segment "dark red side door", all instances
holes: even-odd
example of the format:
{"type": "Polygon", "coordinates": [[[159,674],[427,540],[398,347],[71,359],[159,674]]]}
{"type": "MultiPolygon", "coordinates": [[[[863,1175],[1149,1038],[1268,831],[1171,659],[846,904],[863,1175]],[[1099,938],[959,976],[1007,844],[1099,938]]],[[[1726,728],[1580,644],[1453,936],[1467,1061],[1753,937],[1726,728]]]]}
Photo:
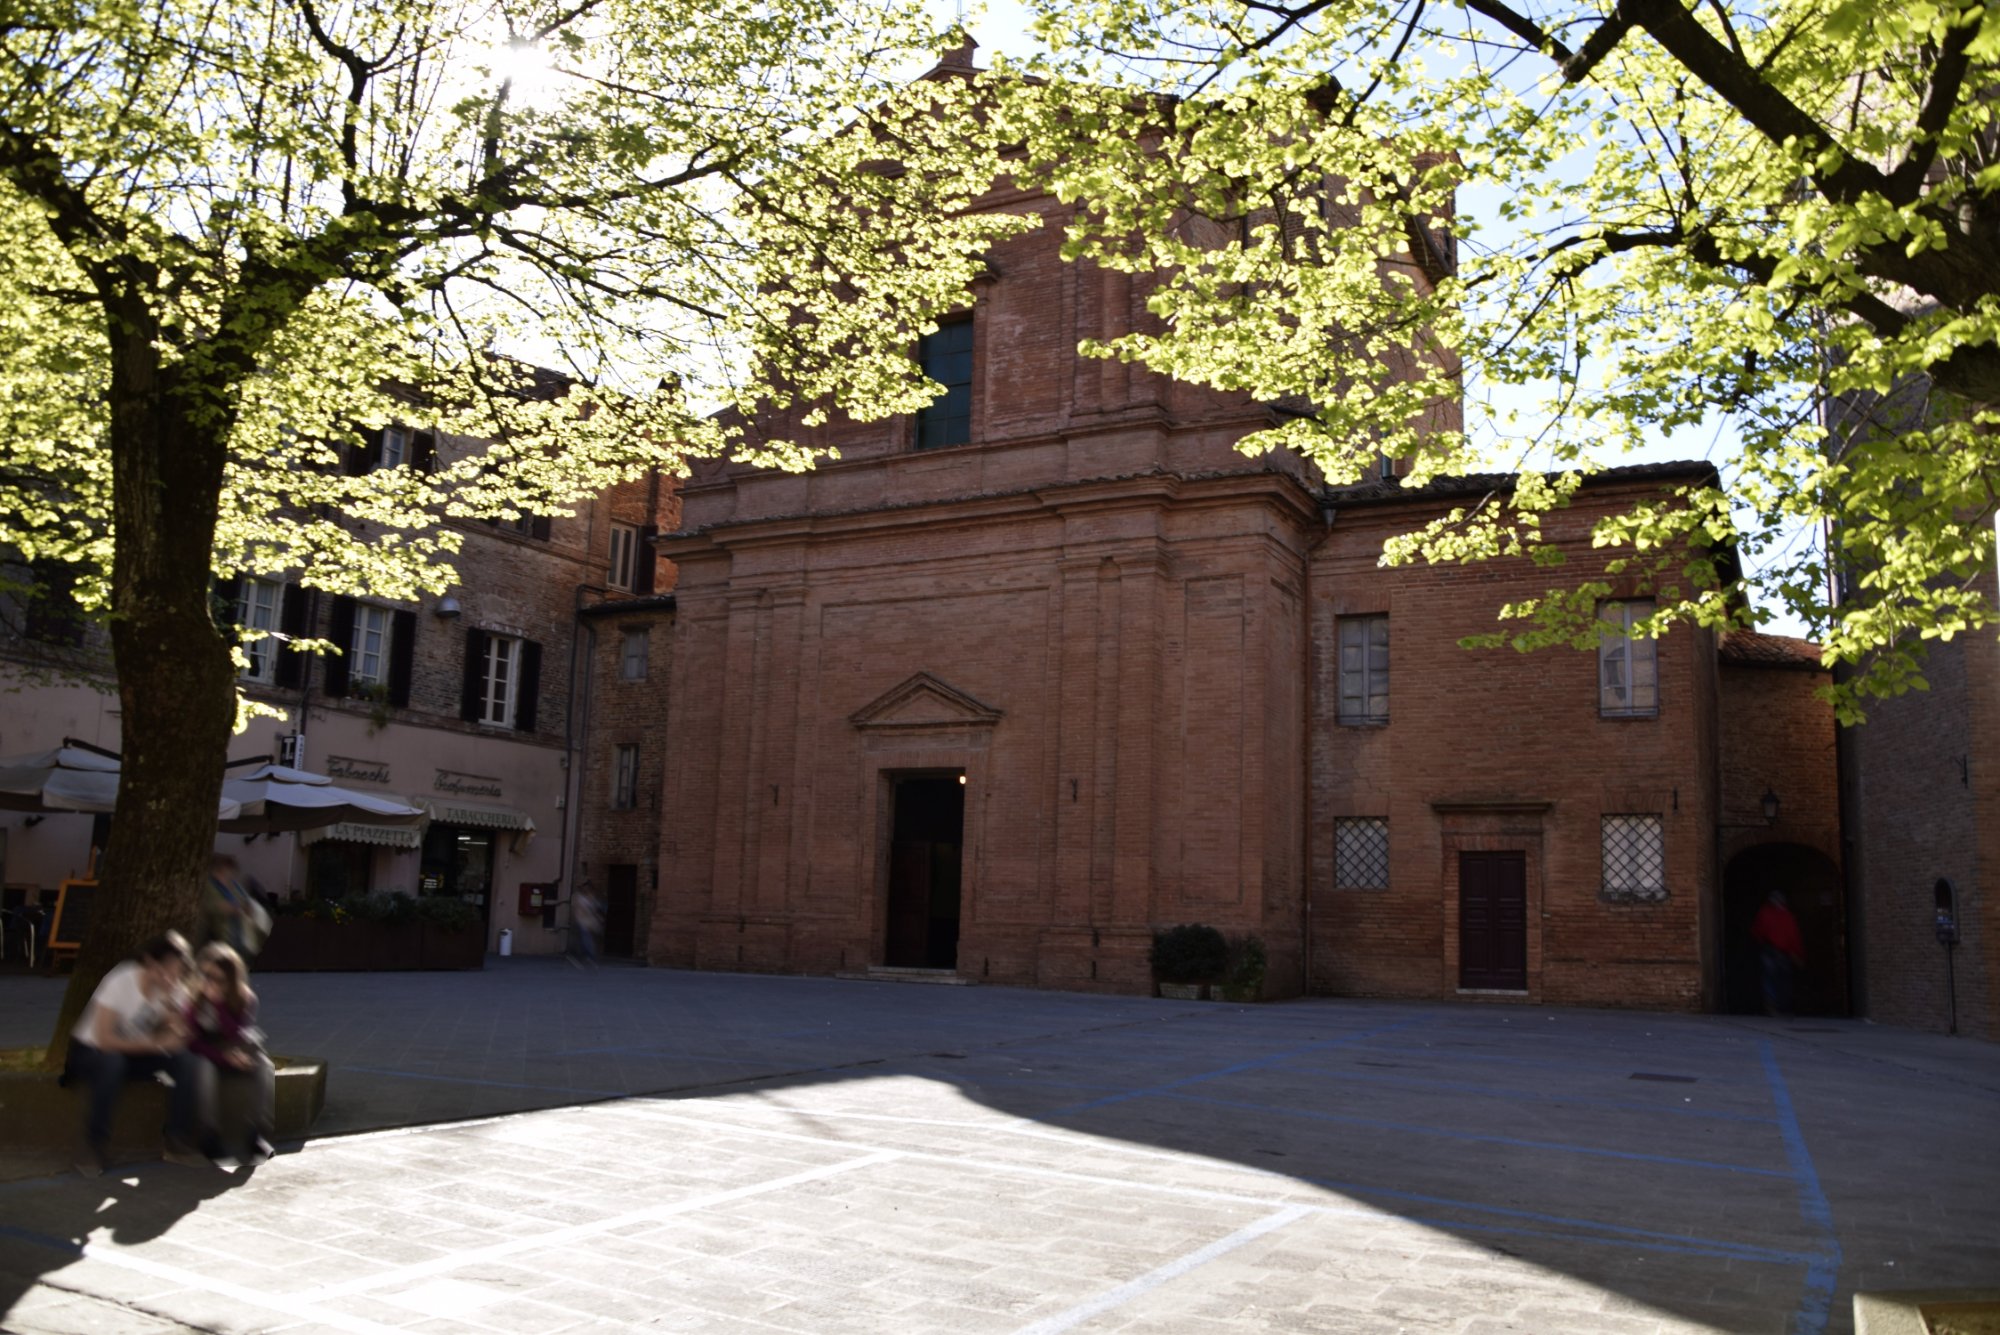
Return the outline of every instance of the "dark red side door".
{"type": "Polygon", "coordinates": [[[1525,990],[1527,985],[1525,853],[1517,852],[1464,852],[1460,854],[1459,917],[1460,953],[1459,987],[1469,989],[1525,990]]]}

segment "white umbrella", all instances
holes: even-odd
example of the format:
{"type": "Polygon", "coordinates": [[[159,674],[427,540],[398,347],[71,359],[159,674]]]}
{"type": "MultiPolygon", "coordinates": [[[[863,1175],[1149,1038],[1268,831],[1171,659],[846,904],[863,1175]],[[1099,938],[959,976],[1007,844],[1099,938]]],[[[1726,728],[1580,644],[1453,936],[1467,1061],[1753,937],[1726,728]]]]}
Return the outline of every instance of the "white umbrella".
{"type": "MultiPolygon", "coordinates": [[[[46,813],[111,813],[115,807],[120,774],[119,760],[73,745],[0,758],[0,809],[46,813]]],[[[227,821],[240,816],[239,804],[225,796],[218,805],[218,819],[227,821]]]]}
{"type": "Polygon", "coordinates": [[[412,825],[426,818],[423,809],[387,798],[338,787],[328,776],[268,763],[224,782],[223,795],[240,806],[239,814],[222,822],[222,830],[237,833],[263,833],[304,830],[346,822],[386,825],[412,825]]]}

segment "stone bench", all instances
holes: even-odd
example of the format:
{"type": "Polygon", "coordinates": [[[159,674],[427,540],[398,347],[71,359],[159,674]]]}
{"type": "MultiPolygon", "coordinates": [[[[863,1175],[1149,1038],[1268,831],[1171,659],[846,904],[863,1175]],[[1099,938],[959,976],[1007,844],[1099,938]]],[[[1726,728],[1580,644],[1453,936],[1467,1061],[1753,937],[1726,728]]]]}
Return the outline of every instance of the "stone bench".
{"type": "MultiPolygon", "coordinates": [[[[81,1145],[85,1098],[81,1088],[62,1088],[52,1073],[36,1072],[0,1072],[0,1151],[40,1151],[69,1156],[81,1145]]],[[[109,1150],[112,1158],[157,1157],[162,1148],[162,1130],[168,1107],[168,1089],[153,1080],[131,1082],[117,1104],[109,1150]]],[[[277,1058],[273,1140],[280,1142],[304,1138],[323,1108],[328,1068],[324,1062],[277,1058]]],[[[226,1101],[233,1092],[225,1080],[223,1097],[226,1101]]]]}

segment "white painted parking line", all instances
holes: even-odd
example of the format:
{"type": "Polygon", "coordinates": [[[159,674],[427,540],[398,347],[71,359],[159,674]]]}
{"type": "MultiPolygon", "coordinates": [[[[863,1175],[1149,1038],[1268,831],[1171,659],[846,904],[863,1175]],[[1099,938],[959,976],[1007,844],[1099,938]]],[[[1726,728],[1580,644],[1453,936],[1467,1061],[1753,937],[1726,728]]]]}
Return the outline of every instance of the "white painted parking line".
{"type": "Polygon", "coordinates": [[[1306,1206],[1292,1206],[1264,1217],[1227,1236],[1165,1264],[1120,1286],[1054,1315],[1020,1328],[1015,1335],[1059,1335],[1094,1317],[1118,1307],[1249,1243],[1316,1211],[1306,1206]]]}

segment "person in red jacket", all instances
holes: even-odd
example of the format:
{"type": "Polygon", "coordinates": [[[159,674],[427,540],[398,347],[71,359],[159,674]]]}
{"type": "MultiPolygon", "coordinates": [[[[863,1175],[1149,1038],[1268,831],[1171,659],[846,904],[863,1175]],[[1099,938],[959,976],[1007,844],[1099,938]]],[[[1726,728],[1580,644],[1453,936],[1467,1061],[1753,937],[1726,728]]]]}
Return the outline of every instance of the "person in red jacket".
{"type": "Polygon", "coordinates": [[[1788,1017],[1792,1012],[1793,982],[1796,969],[1805,962],[1805,953],[1798,923],[1782,891],[1772,891],[1751,924],[1751,936],[1760,948],[1765,1014],[1788,1017]]]}

